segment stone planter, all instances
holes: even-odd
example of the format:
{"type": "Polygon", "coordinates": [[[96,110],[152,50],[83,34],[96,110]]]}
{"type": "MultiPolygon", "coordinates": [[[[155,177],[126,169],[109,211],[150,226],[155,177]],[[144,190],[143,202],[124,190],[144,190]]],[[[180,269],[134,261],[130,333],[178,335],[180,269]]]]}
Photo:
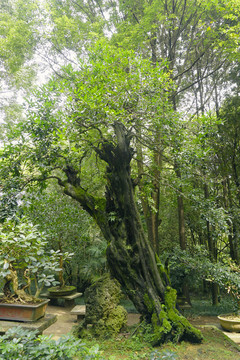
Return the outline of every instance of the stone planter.
{"type": "Polygon", "coordinates": [[[220,322],[221,327],[225,330],[232,332],[240,332],[240,315],[238,314],[226,314],[222,315],[219,315],[218,318],[220,322]]]}
{"type": "Polygon", "coordinates": [[[52,287],[48,289],[48,292],[51,298],[56,298],[64,296],[70,295],[76,292],[76,287],[74,286],[66,286],[63,288],[61,288],[57,286],[56,287],[52,287]]]}
{"type": "Polygon", "coordinates": [[[41,302],[33,304],[27,304],[29,303],[24,304],[14,303],[0,303],[0,320],[10,320],[14,321],[33,322],[39,319],[45,315],[45,313],[49,300],[50,299],[48,299],[41,302]]]}

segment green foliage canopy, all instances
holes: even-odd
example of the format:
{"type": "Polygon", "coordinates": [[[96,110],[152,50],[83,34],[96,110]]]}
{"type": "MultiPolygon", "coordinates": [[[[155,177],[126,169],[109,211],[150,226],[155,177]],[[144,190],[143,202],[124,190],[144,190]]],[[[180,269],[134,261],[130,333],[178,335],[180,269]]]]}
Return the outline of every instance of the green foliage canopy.
{"type": "Polygon", "coordinates": [[[11,140],[7,141],[4,156],[1,165],[2,175],[10,170],[12,181],[26,183],[35,179],[45,179],[51,175],[57,179],[62,169],[68,177],[68,167],[73,166],[76,172],[82,173],[81,186],[88,188],[91,183],[91,190],[101,195],[104,179],[99,175],[105,167],[100,161],[95,161],[94,154],[105,140],[114,142],[113,131],[114,122],[122,122],[132,133],[133,139],[132,143],[135,148],[138,142],[142,143],[143,148],[146,158],[146,171],[152,165],[151,152],[159,145],[156,138],[156,133],[161,130],[163,141],[167,144],[169,140],[169,133],[174,117],[170,117],[171,108],[168,102],[168,95],[171,88],[171,83],[166,63],[161,63],[153,68],[151,62],[143,59],[132,52],[113,47],[106,42],[99,42],[89,53],[88,58],[79,64],[79,71],[74,71],[71,66],[63,67],[61,78],[52,80],[40,90],[37,90],[28,105],[29,114],[28,119],[15,133],[18,139],[13,147],[11,140]]]}

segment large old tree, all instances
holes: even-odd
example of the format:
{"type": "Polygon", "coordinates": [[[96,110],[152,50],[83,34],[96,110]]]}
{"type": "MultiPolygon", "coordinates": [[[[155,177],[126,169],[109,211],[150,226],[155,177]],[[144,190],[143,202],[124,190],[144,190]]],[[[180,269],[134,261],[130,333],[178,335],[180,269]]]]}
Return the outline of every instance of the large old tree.
{"type": "MultiPolygon", "coordinates": [[[[190,0],[142,1],[95,1],[51,0],[44,12],[44,1],[41,1],[41,11],[37,12],[32,0],[23,11],[22,0],[13,0],[13,9],[2,0],[1,8],[6,25],[3,29],[0,58],[1,63],[7,70],[15,73],[30,56],[38,42],[41,56],[46,55],[58,76],[34,95],[28,106],[29,110],[28,121],[14,133],[12,128],[9,133],[10,141],[0,153],[0,191],[1,197],[0,220],[8,215],[17,203],[16,193],[25,185],[46,184],[48,178],[54,178],[64,193],[79,202],[82,206],[95,220],[109,244],[107,254],[109,267],[146,321],[153,325],[153,342],[158,343],[170,339],[179,340],[186,337],[199,342],[201,337],[176,310],[174,292],[169,285],[168,273],[155,254],[160,249],[159,226],[161,221],[160,206],[160,192],[164,191],[163,184],[177,189],[179,216],[179,237],[182,250],[186,247],[184,224],[184,211],[182,197],[182,177],[184,165],[188,178],[189,168],[183,161],[183,136],[187,125],[178,121],[177,108],[194,109],[192,102],[196,102],[197,115],[204,113],[206,104],[216,97],[216,109],[219,110],[218,95],[223,74],[231,59],[239,59],[236,49],[239,43],[238,4],[236,0],[219,2],[190,0]],[[91,52],[87,52],[87,48],[98,37],[108,37],[116,49],[100,44],[91,52]],[[32,33],[32,22],[28,19],[36,12],[41,36],[37,37],[37,23],[32,33]],[[144,61],[130,52],[120,51],[119,48],[130,48],[152,61],[144,61]],[[65,60],[74,65],[60,69],[65,60]],[[164,179],[164,171],[167,167],[169,176],[164,179]],[[1,196],[11,189],[11,196],[1,196]],[[77,54],[85,59],[81,62],[77,60],[77,54]],[[157,63],[165,58],[167,63],[157,63]],[[41,27],[44,22],[47,28],[41,27]]],[[[22,87],[27,78],[22,72],[17,73],[22,87]]],[[[199,179],[194,178],[194,188],[199,181],[199,179]]],[[[202,232],[200,228],[199,237],[201,244],[202,232]]],[[[196,159],[189,164],[196,166],[196,159]]]]}
{"type": "Polygon", "coordinates": [[[14,147],[6,144],[5,157],[1,169],[7,169],[16,185],[20,179],[24,179],[26,184],[33,184],[37,181],[52,178],[56,179],[63,192],[80,203],[83,208],[95,219],[108,243],[107,260],[112,276],[118,280],[126,293],[143,316],[143,320],[152,325],[152,343],[157,344],[168,340],[179,341],[185,338],[198,343],[202,338],[201,333],[192,327],[176,308],[176,291],[171,288],[168,273],[155,253],[147,235],[146,227],[147,221],[144,217],[140,199],[150,197],[155,181],[154,175],[158,164],[154,156],[159,146],[155,134],[161,132],[163,141],[168,144],[169,130],[176,120],[171,112],[168,100],[171,83],[166,62],[153,67],[150,61],[144,60],[132,53],[114,48],[101,41],[88,53],[88,57],[80,63],[78,72],[70,67],[63,68],[60,78],[50,80],[49,84],[36,93],[29,103],[29,112],[28,119],[21,129],[21,134],[14,147]],[[10,162],[12,167],[7,168],[10,162]]]}

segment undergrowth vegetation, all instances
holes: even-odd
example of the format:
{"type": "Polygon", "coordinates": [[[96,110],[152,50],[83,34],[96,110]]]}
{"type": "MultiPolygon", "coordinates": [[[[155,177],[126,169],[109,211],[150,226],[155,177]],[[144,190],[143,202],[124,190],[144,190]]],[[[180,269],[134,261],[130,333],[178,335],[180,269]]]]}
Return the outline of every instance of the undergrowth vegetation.
{"type": "MultiPolygon", "coordinates": [[[[22,329],[21,327],[9,329],[4,336],[0,336],[0,360],[39,360],[43,359],[50,360],[135,360],[141,359],[148,360],[207,360],[211,359],[216,360],[228,360],[237,359],[240,355],[240,351],[237,345],[234,345],[223,333],[216,329],[210,328],[206,329],[202,328],[204,339],[202,344],[194,345],[184,341],[177,345],[170,343],[155,348],[151,346],[146,337],[141,336],[141,332],[135,332],[136,328],[143,325],[137,325],[126,327],[125,331],[117,336],[110,338],[105,337],[97,340],[91,336],[83,339],[78,339],[71,335],[61,337],[59,340],[53,340],[51,336],[47,336],[43,335],[37,336],[36,332],[22,329]]],[[[224,297],[221,302],[220,306],[215,307],[211,305],[211,300],[207,298],[201,300],[192,298],[192,308],[187,311],[189,316],[200,315],[215,315],[215,312],[230,312],[234,306],[232,299],[228,297],[224,297]]],[[[127,305],[131,308],[131,304],[127,305]]]]}
{"type": "Polygon", "coordinates": [[[79,359],[102,359],[100,355],[98,346],[96,345],[89,348],[80,340],[77,339],[70,335],[63,337],[56,341],[47,336],[37,336],[37,332],[26,330],[20,327],[16,327],[8,330],[5,335],[0,337],[0,359],[5,360],[34,360],[40,359],[51,360],[69,360],[78,358],[79,359]]]}
{"type": "MultiPolygon", "coordinates": [[[[70,335],[62,337],[55,341],[50,336],[37,335],[36,331],[26,330],[20,327],[15,327],[7,331],[5,335],[0,336],[0,359],[3,360],[34,360],[40,359],[53,360],[69,360],[73,359],[90,360],[113,360],[117,359],[114,355],[107,355],[108,357],[103,356],[104,351],[100,351],[98,345],[94,342],[94,346],[90,340],[86,343],[70,335]]],[[[129,359],[147,359],[152,360],[169,359],[176,360],[177,358],[174,353],[168,350],[161,352],[157,350],[152,350],[147,343],[143,342],[138,337],[134,337],[129,340],[122,338],[108,340],[102,347],[107,354],[110,348],[112,352],[118,351],[129,352],[129,359]]]]}
{"type": "Polygon", "coordinates": [[[236,301],[230,296],[226,295],[221,297],[220,296],[220,300],[219,305],[215,306],[211,304],[211,298],[209,297],[205,297],[201,299],[194,297],[191,300],[191,302],[192,306],[184,311],[184,315],[188,317],[195,316],[216,316],[220,314],[236,312],[238,309],[238,305],[236,301]]]}

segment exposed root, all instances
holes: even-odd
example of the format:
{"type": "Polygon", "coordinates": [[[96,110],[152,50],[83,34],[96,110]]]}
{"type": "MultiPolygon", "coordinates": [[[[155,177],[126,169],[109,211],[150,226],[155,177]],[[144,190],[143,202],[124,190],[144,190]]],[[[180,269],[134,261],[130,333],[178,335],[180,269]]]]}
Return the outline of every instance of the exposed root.
{"type": "Polygon", "coordinates": [[[11,266],[11,263],[9,268],[10,272],[6,277],[6,281],[4,287],[4,299],[3,297],[4,302],[9,303],[15,302],[20,303],[34,302],[34,300],[33,296],[27,294],[25,291],[29,286],[30,284],[30,279],[28,276],[28,272],[26,271],[24,272],[24,276],[27,280],[27,284],[22,288],[24,289],[19,289],[19,286],[17,273],[15,269],[11,266]],[[10,288],[10,284],[12,284],[13,293],[12,293],[10,288]]]}

